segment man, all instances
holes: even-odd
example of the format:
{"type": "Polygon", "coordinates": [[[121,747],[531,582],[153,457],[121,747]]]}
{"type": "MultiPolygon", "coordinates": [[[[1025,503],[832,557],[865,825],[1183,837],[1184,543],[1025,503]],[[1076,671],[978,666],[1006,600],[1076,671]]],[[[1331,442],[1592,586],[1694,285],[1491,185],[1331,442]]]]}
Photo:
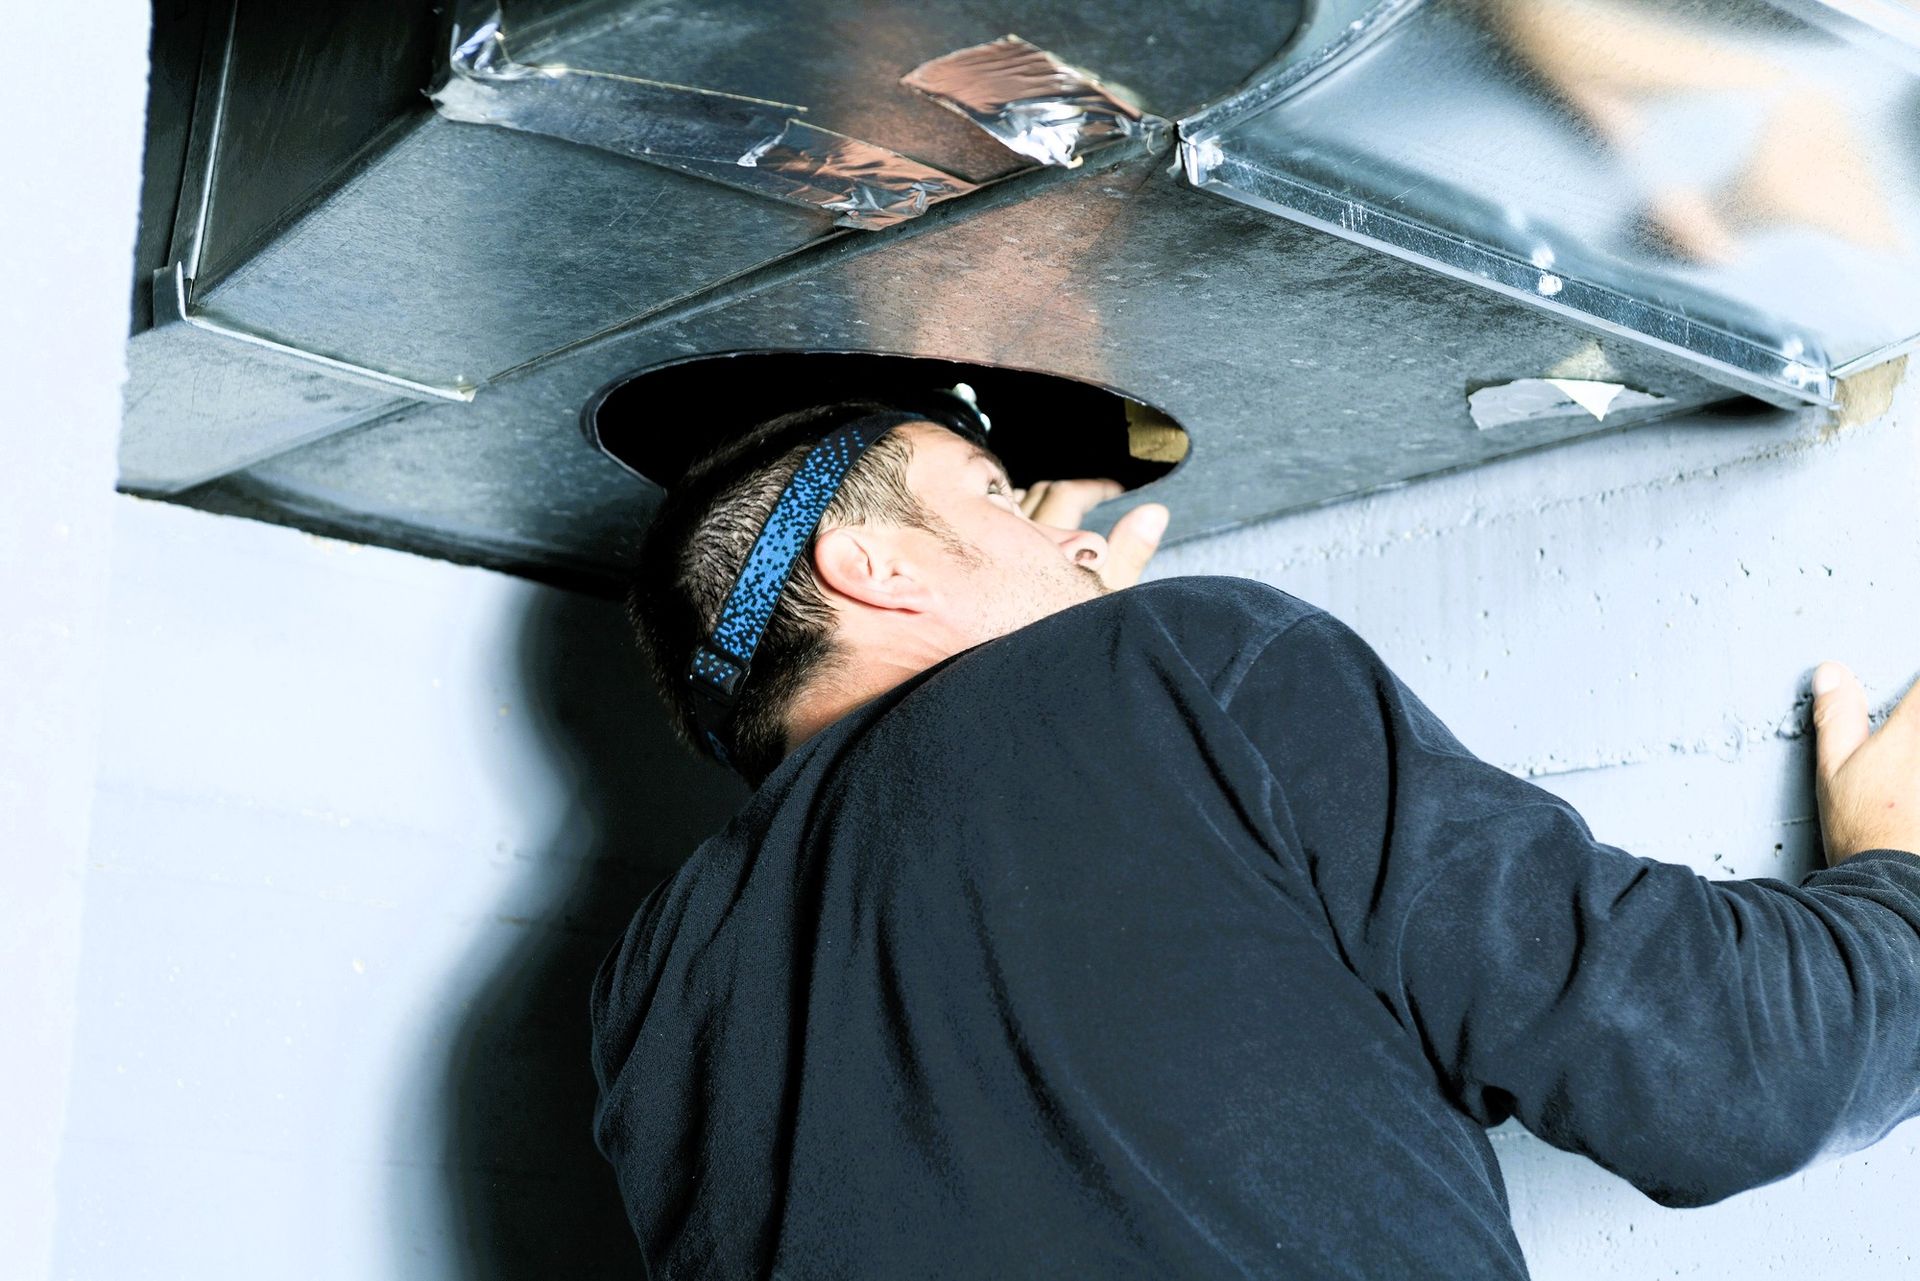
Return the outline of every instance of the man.
{"type": "Polygon", "coordinates": [[[1165,513],[1139,507],[1105,541],[1076,527],[1110,481],[1013,488],[994,457],[964,431],[858,403],[787,417],[734,444],[678,485],[650,528],[634,590],[635,620],[682,734],[727,754],[758,788],[734,819],[645,900],[593,989],[596,1134],[658,1277],[1525,1277],[1487,1127],[1514,1116],[1550,1143],[1586,1154],[1664,1205],[1704,1205],[1873,1142],[1920,1109],[1920,718],[1913,692],[1871,738],[1862,690],[1834,663],[1817,672],[1817,780],[1829,867],[1800,881],[1715,881],[1599,843],[1571,806],[1471,755],[1353,631],[1311,604],[1249,579],[1189,575],[1136,585],[1165,513]],[[789,519],[783,492],[826,493],[768,623],[723,722],[684,675],[758,572],[748,553],[789,519]],[[817,484],[815,444],[877,433],[833,484],[817,484]]]}

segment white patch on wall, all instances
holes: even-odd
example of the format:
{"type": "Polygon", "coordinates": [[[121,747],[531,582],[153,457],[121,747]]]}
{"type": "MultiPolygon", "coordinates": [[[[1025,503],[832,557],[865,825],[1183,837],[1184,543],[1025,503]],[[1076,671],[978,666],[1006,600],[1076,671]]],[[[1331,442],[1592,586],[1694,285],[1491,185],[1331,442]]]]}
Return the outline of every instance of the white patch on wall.
{"type": "Polygon", "coordinates": [[[1468,408],[1476,426],[1482,430],[1585,413],[1598,421],[1604,421],[1608,414],[1669,404],[1669,399],[1612,382],[1567,378],[1529,378],[1479,389],[1468,395],[1468,408]]]}

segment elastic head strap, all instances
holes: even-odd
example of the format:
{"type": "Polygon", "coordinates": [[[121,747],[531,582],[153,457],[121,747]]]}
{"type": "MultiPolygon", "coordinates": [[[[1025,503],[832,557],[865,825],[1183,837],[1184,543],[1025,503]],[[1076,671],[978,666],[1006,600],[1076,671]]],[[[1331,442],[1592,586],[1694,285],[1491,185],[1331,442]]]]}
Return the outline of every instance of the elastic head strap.
{"type": "Polygon", "coordinates": [[[832,429],[808,454],[780,496],[722,608],[712,636],[694,651],[687,673],[699,724],[715,757],[736,770],[729,749],[732,716],[755,653],[800,553],[807,547],[821,519],[857,457],[891,429],[904,423],[927,420],[925,414],[888,410],[864,416],[832,429]]]}

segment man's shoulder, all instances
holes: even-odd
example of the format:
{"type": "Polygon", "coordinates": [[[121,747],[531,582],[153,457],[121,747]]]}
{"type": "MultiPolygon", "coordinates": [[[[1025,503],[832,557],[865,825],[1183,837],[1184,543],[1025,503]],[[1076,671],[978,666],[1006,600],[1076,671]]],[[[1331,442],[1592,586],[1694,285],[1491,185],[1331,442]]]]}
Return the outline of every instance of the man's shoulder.
{"type": "Polygon", "coordinates": [[[995,644],[999,660],[1016,662],[1030,678],[1063,694],[1084,685],[1109,692],[1137,678],[1143,669],[1191,673],[1220,701],[1235,687],[1247,666],[1276,638],[1304,620],[1327,616],[1321,608],[1262,581],[1228,575],[1194,574],[1149,580],[1061,611],[995,644]]]}
{"type": "Polygon", "coordinates": [[[1146,581],[1112,595],[1118,609],[1151,619],[1177,641],[1217,645],[1224,642],[1238,650],[1274,637],[1303,619],[1326,613],[1323,609],[1266,582],[1232,575],[1194,573],[1146,581]]]}

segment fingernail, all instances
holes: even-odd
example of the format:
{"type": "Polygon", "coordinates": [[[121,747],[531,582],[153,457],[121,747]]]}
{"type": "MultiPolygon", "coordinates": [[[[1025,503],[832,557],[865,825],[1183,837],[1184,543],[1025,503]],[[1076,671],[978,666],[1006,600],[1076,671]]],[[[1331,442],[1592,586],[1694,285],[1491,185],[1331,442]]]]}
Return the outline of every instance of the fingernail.
{"type": "Polygon", "coordinates": [[[1146,514],[1139,519],[1138,531],[1147,537],[1156,538],[1163,534],[1168,525],[1170,513],[1166,508],[1154,504],[1146,509],[1146,514]]]}
{"type": "Polygon", "coordinates": [[[1829,660],[1817,667],[1812,677],[1812,689],[1815,695],[1823,695],[1839,687],[1840,681],[1839,667],[1829,660]]]}

